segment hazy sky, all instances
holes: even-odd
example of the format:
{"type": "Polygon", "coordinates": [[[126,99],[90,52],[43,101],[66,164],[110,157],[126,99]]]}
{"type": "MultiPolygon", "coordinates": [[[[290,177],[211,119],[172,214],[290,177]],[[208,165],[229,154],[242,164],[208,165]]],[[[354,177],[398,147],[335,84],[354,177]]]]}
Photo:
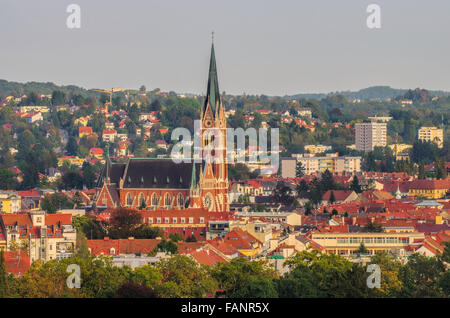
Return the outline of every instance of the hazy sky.
{"type": "Polygon", "coordinates": [[[30,81],[49,81],[58,84],[73,84],[88,88],[108,88],[112,87],[137,88],[144,83],[149,90],[158,87],[166,91],[202,93],[206,90],[207,72],[211,38],[211,31],[215,30],[215,43],[220,89],[233,94],[241,93],[274,95],[359,89],[374,85],[389,85],[396,88],[422,88],[450,90],[450,1],[446,0],[307,0],[50,0],[0,0],[0,79],[23,82],[30,81]],[[366,28],[367,6],[372,3],[380,4],[382,28],[377,30],[366,28]],[[66,8],[71,2],[81,6],[81,29],[68,29],[66,8]]]}

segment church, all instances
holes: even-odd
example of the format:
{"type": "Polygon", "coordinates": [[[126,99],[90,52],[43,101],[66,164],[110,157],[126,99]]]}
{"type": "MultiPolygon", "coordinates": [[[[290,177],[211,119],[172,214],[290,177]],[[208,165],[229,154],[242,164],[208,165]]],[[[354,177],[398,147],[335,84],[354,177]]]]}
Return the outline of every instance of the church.
{"type": "Polygon", "coordinates": [[[100,183],[93,204],[97,209],[120,207],[143,208],[153,210],[198,209],[210,212],[229,212],[228,191],[228,169],[226,161],[226,123],[225,110],[221,100],[218,82],[216,62],[213,42],[211,49],[209,72],[206,97],[201,112],[201,125],[200,129],[202,154],[208,149],[216,157],[222,160],[203,160],[199,163],[192,160],[188,162],[176,163],[170,158],[163,159],[143,158],[129,158],[126,163],[111,163],[108,157],[101,176],[100,183]],[[212,129],[220,131],[219,138],[224,138],[220,141],[214,140],[214,136],[207,132],[212,129]],[[213,144],[215,149],[210,150],[213,144]],[[221,147],[216,147],[217,143],[221,147]]]}

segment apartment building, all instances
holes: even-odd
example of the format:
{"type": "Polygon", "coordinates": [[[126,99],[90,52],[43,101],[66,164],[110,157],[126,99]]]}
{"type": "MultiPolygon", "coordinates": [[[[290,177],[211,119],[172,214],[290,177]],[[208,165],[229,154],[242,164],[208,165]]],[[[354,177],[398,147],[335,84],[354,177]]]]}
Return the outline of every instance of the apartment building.
{"type": "Polygon", "coordinates": [[[437,144],[438,148],[442,148],[443,146],[444,138],[443,133],[443,129],[440,129],[436,127],[421,127],[418,131],[418,140],[419,140],[423,142],[432,142],[437,144]]]}
{"type": "Polygon", "coordinates": [[[355,124],[355,140],[356,150],[366,152],[373,151],[374,147],[385,147],[387,144],[387,124],[378,122],[372,122],[368,123],[359,123],[355,124]]]}
{"type": "MultiPolygon", "coordinates": [[[[292,154],[293,158],[302,163],[303,170],[304,174],[308,175],[320,172],[324,172],[328,170],[333,173],[341,173],[345,172],[352,173],[361,172],[361,157],[342,156],[338,156],[338,153],[334,153],[332,154],[326,154],[326,156],[317,157],[313,155],[309,154],[292,154]]],[[[285,159],[283,157],[282,161],[282,177],[284,178],[295,177],[295,169],[294,171],[294,175],[291,175],[292,169],[289,165],[292,165],[292,163],[285,163],[285,159]],[[287,166],[284,170],[283,166],[287,165],[287,166]]]]}
{"type": "Polygon", "coordinates": [[[292,178],[296,177],[296,170],[297,162],[296,158],[282,158],[281,161],[281,177],[284,178],[292,178]]]}
{"type": "Polygon", "coordinates": [[[417,242],[422,240],[425,238],[424,233],[413,232],[403,233],[375,233],[353,232],[316,232],[311,234],[311,240],[323,247],[326,252],[347,256],[354,255],[356,250],[359,248],[361,243],[363,243],[371,255],[372,255],[379,251],[384,251],[399,252],[400,255],[406,255],[406,249],[409,245],[413,245],[417,242]]]}
{"type": "Polygon", "coordinates": [[[23,249],[27,250],[32,262],[39,259],[46,261],[57,259],[72,257],[75,249],[76,241],[76,232],[72,225],[71,214],[46,214],[45,211],[33,211],[27,214],[10,214],[0,215],[0,226],[5,237],[6,243],[6,250],[23,249]]]}

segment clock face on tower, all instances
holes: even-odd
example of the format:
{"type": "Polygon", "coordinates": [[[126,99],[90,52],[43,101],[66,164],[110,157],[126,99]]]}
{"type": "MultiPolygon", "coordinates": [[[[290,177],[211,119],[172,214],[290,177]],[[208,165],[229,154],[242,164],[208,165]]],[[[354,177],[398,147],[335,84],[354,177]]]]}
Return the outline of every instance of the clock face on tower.
{"type": "Polygon", "coordinates": [[[203,204],[204,202],[204,207],[208,209],[211,209],[212,204],[212,200],[210,196],[208,194],[206,197],[205,195],[203,202],[204,200],[203,204]]]}

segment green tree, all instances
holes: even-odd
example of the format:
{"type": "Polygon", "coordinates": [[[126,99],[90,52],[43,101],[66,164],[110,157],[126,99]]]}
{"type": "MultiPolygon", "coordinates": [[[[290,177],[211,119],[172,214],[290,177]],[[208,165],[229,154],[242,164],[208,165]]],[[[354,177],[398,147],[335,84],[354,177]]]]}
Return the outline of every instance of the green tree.
{"type": "Polygon", "coordinates": [[[405,297],[417,297],[421,298],[426,297],[442,297],[443,295],[439,286],[439,282],[445,270],[445,266],[439,258],[433,257],[429,258],[416,253],[408,257],[408,262],[400,271],[399,276],[403,286],[400,296],[405,297]]]}
{"type": "Polygon", "coordinates": [[[96,184],[96,180],[95,167],[93,166],[89,163],[88,163],[84,165],[82,170],[83,172],[82,180],[83,178],[83,184],[89,189],[90,189],[94,188],[96,184]]]}
{"type": "Polygon", "coordinates": [[[136,229],[140,226],[142,217],[137,210],[120,207],[115,209],[111,213],[109,232],[110,237],[116,239],[122,238],[123,239],[130,237],[134,235],[136,229]]]}
{"type": "Polygon", "coordinates": [[[422,160],[419,165],[418,172],[418,179],[426,179],[426,174],[424,164],[422,160]]]}
{"type": "Polygon", "coordinates": [[[329,203],[332,204],[336,202],[335,196],[333,191],[331,191],[329,199],[329,203]]]}
{"type": "Polygon", "coordinates": [[[186,239],[186,242],[197,242],[197,240],[194,234],[190,234],[192,235],[190,236],[186,239]]]}
{"type": "Polygon", "coordinates": [[[296,177],[302,177],[304,174],[304,168],[301,162],[302,161],[298,161],[296,165],[296,177]]]}
{"type": "Polygon", "coordinates": [[[153,252],[153,254],[156,254],[158,252],[162,252],[172,254],[177,254],[178,252],[178,246],[174,241],[170,240],[163,239],[162,241],[158,243],[153,252]]]}
{"type": "Polygon", "coordinates": [[[10,190],[15,189],[17,184],[16,179],[16,175],[9,169],[0,169],[0,189],[6,190],[10,190]]]}
{"type": "Polygon", "coordinates": [[[436,179],[444,179],[447,177],[447,173],[446,162],[445,158],[437,158],[434,163],[434,167],[436,179]]]}
{"type": "Polygon", "coordinates": [[[276,280],[259,277],[255,277],[257,278],[252,278],[245,282],[241,288],[231,295],[231,297],[235,298],[277,298],[278,294],[276,280]]]}
{"type": "Polygon", "coordinates": [[[217,287],[217,282],[211,277],[210,270],[207,266],[200,265],[193,259],[185,255],[175,255],[167,259],[162,259],[156,266],[160,271],[162,275],[162,284],[156,288],[157,293],[162,297],[171,298],[176,298],[193,297],[197,298],[204,297],[209,293],[214,293],[217,287]]]}
{"type": "Polygon", "coordinates": [[[367,232],[371,232],[372,233],[376,232],[381,233],[379,232],[384,232],[382,225],[375,222],[370,221],[367,225],[363,227],[363,231],[367,232]]]}
{"type": "Polygon", "coordinates": [[[356,192],[357,193],[362,193],[362,191],[361,187],[359,183],[359,178],[358,180],[357,176],[354,176],[352,182],[350,186],[350,190],[352,190],[356,192]]]}
{"type": "MultiPolygon", "coordinates": [[[[269,288],[266,292],[273,294],[273,290],[267,286],[271,284],[266,281],[276,278],[276,273],[273,269],[269,267],[267,261],[262,260],[254,261],[250,261],[245,258],[235,258],[228,262],[219,262],[211,271],[213,277],[218,282],[219,288],[224,290],[225,296],[230,297],[243,297],[252,291],[260,288],[264,285],[269,288]]],[[[260,297],[263,295],[257,295],[260,297]]]]}
{"type": "Polygon", "coordinates": [[[53,193],[55,194],[45,195],[41,203],[41,208],[48,213],[54,213],[62,209],[69,209],[74,207],[74,205],[71,199],[65,195],[61,193],[53,193]]]}
{"type": "Polygon", "coordinates": [[[176,232],[174,233],[170,233],[169,235],[169,239],[175,242],[184,241],[184,239],[181,234],[180,234],[176,232]]]}
{"type": "Polygon", "coordinates": [[[6,298],[8,295],[8,273],[6,269],[4,251],[0,249],[0,298],[6,298]]]}
{"type": "Polygon", "coordinates": [[[359,247],[355,252],[359,255],[364,254],[368,254],[368,251],[364,243],[362,242],[361,242],[359,247]]]}
{"type": "Polygon", "coordinates": [[[291,271],[280,279],[278,290],[280,297],[360,297],[366,297],[371,293],[366,284],[366,278],[368,275],[359,267],[353,265],[350,261],[339,255],[322,253],[316,250],[299,252],[292,258],[285,262],[285,266],[289,266],[291,271]]]}
{"type": "Polygon", "coordinates": [[[381,271],[381,284],[380,288],[375,290],[376,296],[387,297],[397,297],[401,290],[403,284],[399,278],[399,274],[402,268],[402,264],[395,257],[395,256],[384,251],[378,252],[373,256],[371,258],[370,264],[375,264],[379,266],[381,271]]]}

